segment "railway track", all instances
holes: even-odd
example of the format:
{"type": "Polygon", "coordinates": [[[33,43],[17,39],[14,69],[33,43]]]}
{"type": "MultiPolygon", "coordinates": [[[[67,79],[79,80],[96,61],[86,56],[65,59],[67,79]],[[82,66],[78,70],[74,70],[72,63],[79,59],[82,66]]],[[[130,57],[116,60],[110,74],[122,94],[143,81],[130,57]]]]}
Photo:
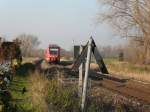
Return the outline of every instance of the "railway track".
{"type": "Polygon", "coordinates": [[[145,85],[139,83],[134,81],[127,81],[126,83],[122,83],[106,79],[104,79],[100,81],[102,87],[106,88],[113,91],[114,92],[116,92],[120,94],[129,98],[133,98],[138,100],[140,102],[144,104],[146,104],[150,105],[150,86],[149,84],[145,85]]]}
{"type": "Polygon", "coordinates": [[[128,98],[132,98],[136,100],[139,100],[137,101],[143,103],[141,104],[146,104],[147,106],[147,103],[150,107],[150,83],[145,84],[131,79],[127,79],[113,75],[100,74],[99,72],[95,73],[97,72],[92,71],[90,75],[90,76],[94,77],[101,79],[97,81],[92,78],[91,79],[95,80],[93,81],[100,84],[97,84],[102,86],[102,87],[112,91],[128,98]]]}
{"type": "MultiPolygon", "coordinates": [[[[106,77],[106,76],[103,78],[99,78],[99,80],[95,80],[95,78],[101,77],[104,77],[99,74],[94,74],[94,72],[90,72],[92,73],[89,75],[97,76],[94,78],[92,77],[94,81],[94,82],[98,83],[103,87],[114,92],[119,94],[128,98],[132,98],[137,100],[143,104],[147,104],[150,105],[150,84],[145,84],[135,81],[131,80],[121,79],[117,80],[117,78],[113,78],[113,76],[110,78],[106,77]],[[101,80],[102,79],[104,80],[101,80]]],[[[57,66],[59,70],[59,67],[63,68],[65,72],[65,68],[68,68],[69,71],[69,68],[71,73],[71,71],[70,67],[65,66],[60,64],[60,66],[57,65],[57,66]]],[[[36,67],[37,66],[41,64],[42,62],[42,60],[39,60],[35,62],[36,67]]],[[[74,73],[77,75],[79,74],[74,73]]],[[[69,74],[67,74],[69,75],[71,74],[69,74]]]]}

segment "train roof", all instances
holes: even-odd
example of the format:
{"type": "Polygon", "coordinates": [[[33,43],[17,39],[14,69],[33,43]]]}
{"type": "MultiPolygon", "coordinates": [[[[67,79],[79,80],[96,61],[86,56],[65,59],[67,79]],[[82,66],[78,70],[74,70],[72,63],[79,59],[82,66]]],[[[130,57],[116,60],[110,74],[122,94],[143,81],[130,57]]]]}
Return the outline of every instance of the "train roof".
{"type": "Polygon", "coordinates": [[[55,47],[56,48],[61,48],[57,45],[55,44],[51,44],[50,43],[49,48],[55,47]]]}

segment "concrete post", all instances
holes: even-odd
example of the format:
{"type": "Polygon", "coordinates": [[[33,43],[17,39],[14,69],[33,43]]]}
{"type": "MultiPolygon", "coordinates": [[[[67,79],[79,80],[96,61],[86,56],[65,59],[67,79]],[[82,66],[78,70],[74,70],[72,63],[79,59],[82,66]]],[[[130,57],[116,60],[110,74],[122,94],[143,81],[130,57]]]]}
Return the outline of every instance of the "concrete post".
{"type": "MultiPolygon", "coordinates": [[[[79,97],[83,96],[82,95],[83,83],[83,70],[84,62],[82,62],[79,68],[79,79],[78,92],[79,97]]],[[[83,50],[83,46],[80,46],[80,55],[83,50]]]]}
{"type": "Polygon", "coordinates": [[[90,38],[89,41],[88,46],[88,50],[86,63],[85,74],[83,88],[82,100],[81,105],[81,111],[84,112],[85,111],[86,101],[87,90],[88,80],[89,71],[90,67],[91,56],[92,44],[92,40],[94,39],[90,38]]]}

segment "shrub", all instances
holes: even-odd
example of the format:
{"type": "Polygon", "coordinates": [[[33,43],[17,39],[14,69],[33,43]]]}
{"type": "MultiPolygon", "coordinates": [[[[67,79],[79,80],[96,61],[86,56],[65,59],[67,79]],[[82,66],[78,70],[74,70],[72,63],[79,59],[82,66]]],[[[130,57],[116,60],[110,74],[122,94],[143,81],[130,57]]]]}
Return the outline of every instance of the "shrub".
{"type": "Polygon", "coordinates": [[[52,111],[57,112],[55,111],[60,112],[78,112],[79,110],[79,99],[77,94],[77,90],[76,87],[72,86],[68,87],[64,87],[58,83],[56,79],[53,79],[50,81],[50,85],[48,93],[48,97],[47,101],[49,105],[49,109],[52,111]]]}

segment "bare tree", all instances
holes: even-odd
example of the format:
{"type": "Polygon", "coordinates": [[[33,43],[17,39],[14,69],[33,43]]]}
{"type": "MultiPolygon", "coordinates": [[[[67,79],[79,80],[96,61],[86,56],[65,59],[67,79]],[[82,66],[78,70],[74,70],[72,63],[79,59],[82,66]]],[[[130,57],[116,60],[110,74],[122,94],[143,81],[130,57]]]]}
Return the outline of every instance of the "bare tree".
{"type": "Polygon", "coordinates": [[[32,35],[24,34],[20,34],[22,35],[17,36],[15,40],[20,42],[21,44],[22,55],[25,56],[31,56],[36,55],[34,54],[36,50],[37,50],[40,43],[40,42],[36,36],[32,35]]]}
{"type": "Polygon", "coordinates": [[[130,40],[135,42],[131,44],[135,44],[139,47],[143,48],[144,54],[142,60],[146,62],[150,57],[150,0],[98,0],[106,5],[105,8],[110,10],[100,15],[100,18],[103,18],[103,20],[109,20],[109,22],[113,23],[113,24],[117,29],[123,37],[130,37],[130,40]]]}

